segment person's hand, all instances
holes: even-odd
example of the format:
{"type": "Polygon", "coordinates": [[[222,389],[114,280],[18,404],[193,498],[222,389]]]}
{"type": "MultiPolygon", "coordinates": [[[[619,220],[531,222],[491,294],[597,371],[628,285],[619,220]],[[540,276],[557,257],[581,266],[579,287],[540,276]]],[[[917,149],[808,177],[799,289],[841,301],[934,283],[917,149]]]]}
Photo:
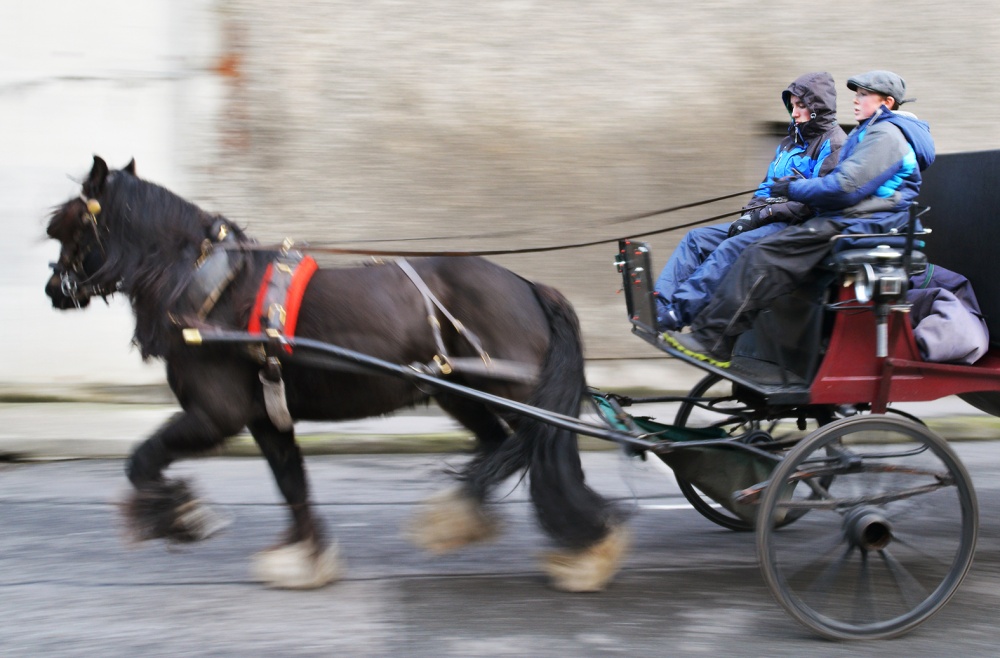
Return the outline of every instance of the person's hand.
{"type": "Polygon", "coordinates": [[[788,197],[789,185],[794,178],[790,177],[782,177],[772,182],[770,187],[771,197],[788,197]]]}
{"type": "Polygon", "coordinates": [[[773,217],[772,206],[766,205],[752,208],[748,212],[732,223],[727,234],[727,238],[747,231],[756,229],[775,221],[773,217]]]}
{"type": "Polygon", "coordinates": [[[765,223],[780,222],[784,222],[790,224],[797,224],[809,217],[813,214],[809,207],[803,204],[792,201],[785,201],[787,202],[774,203],[767,206],[769,215],[765,223]]]}
{"type": "Polygon", "coordinates": [[[754,208],[748,213],[750,217],[752,228],[758,228],[774,221],[772,217],[773,213],[773,205],[766,205],[754,208]]]}
{"type": "Polygon", "coordinates": [[[744,232],[752,230],[756,227],[750,214],[742,216],[731,224],[726,238],[731,238],[744,232]]]}

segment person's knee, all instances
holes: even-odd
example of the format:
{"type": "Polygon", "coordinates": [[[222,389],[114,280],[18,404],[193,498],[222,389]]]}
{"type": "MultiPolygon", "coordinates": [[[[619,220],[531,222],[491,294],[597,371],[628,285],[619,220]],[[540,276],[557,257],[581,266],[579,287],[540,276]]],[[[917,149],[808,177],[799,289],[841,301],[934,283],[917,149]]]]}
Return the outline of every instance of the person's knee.
{"type": "Polygon", "coordinates": [[[678,249],[682,248],[690,250],[695,249],[700,242],[698,233],[696,233],[697,229],[687,232],[678,244],[678,249]]]}

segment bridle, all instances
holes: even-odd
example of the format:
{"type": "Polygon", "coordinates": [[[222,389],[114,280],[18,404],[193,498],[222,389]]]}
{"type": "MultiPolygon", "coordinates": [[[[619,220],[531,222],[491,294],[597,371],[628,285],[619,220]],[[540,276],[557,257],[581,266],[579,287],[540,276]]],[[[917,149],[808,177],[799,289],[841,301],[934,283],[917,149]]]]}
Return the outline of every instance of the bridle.
{"type": "Polygon", "coordinates": [[[119,279],[110,283],[97,283],[89,281],[92,277],[86,272],[85,261],[96,249],[100,250],[101,256],[106,258],[106,254],[100,235],[97,216],[101,211],[100,203],[95,199],[89,198],[81,193],[78,199],[85,204],[86,211],[83,217],[84,222],[89,224],[94,234],[94,240],[81,249],[80,243],[74,244],[72,257],[60,258],[59,262],[49,264],[54,274],[60,278],[60,292],[80,309],[82,302],[96,296],[106,297],[121,290],[123,282],[119,279]]]}

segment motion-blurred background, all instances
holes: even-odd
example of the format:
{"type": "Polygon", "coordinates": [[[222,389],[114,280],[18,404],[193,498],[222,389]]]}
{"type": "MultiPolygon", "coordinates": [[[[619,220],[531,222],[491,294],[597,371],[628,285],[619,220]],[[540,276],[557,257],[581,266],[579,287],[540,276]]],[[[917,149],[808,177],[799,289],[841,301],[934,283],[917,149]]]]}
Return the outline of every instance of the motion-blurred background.
{"type": "MultiPolygon", "coordinates": [[[[828,70],[837,78],[841,124],[852,123],[849,75],[882,67],[905,77],[914,112],[930,123],[940,153],[999,147],[1000,12],[992,0],[947,4],[936,0],[827,2],[511,0],[472,3],[455,0],[286,1],[242,0],[6,0],[0,7],[0,290],[3,352],[0,385],[30,389],[104,382],[153,383],[163,380],[159,364],[143,364],[128,346],[133,324],[123,299],[79,313],[56,313],[42,291],[57,246],[43,239],[49,208],[74,194],[95,153],[117,168],[136,158],[139,174],[235,221],[265,243],[287,237],[338,246],[432,250],[523,248],[597,240],[650,231],[739,208],[744,198],[640,221],[610,224],[607,219],[753,188],[758,183],[788,118],[779,93],[803,71],[828,70]]],[[[564,290],[580,313],[590,360],[658,355],[631,335],[609,244],[553,253],[495,257],[503,265],[564,290]]],[[[681,233],[651,237],[656,268],[661,267],[681,233]]]]}

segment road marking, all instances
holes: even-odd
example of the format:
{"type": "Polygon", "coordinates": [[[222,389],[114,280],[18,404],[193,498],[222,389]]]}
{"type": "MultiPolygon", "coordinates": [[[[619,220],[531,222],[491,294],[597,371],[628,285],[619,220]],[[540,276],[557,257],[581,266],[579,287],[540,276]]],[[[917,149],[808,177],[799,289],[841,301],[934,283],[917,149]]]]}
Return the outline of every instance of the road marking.
{"type": "MultiPolygon", "coordinates": [[[[681,504],[661,504],[639,505],[640,509],[657,510],[689,510],[694,509],[691,505],[687,503],[681,504]]],[[[713,505],[713,507],[719,507],[714,505],[713,505]]]]}

